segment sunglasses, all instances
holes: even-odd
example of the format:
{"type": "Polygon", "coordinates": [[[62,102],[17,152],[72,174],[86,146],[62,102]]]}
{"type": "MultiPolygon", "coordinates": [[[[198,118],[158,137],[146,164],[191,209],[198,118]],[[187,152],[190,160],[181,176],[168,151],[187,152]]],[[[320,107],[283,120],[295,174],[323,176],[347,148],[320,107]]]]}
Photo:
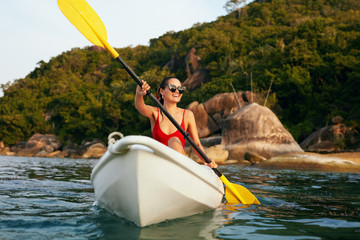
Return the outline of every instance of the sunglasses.
{"type": "Polygon", "coordinates": [[[177,89],[179,93],[182,94],[185,92],[186,88],[185,86],[180,86],[176,87],[175,85],[170,84],[166,85],[168,86],[170,91],[172,92],[176,92],[177,89]]]}

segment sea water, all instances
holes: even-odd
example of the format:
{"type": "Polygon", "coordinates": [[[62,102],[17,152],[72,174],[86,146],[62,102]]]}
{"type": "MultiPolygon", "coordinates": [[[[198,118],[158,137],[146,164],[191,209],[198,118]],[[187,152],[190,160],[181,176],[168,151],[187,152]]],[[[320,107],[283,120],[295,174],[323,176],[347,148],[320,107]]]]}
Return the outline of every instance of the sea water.
{"type": "Polygon", "coordinates": [[[193,216],[164,222],[143,228],[139,228],[129,221],[111,214],[96,205],[92,185],[89,178],[96,160],[60,159],[0,156],[0,239],[165,239],[326,239],[360,239],[360,174],[305,172],[285,170],[264,170],[233,165],[223,166],[219,168],[231,182],[243,185],[257,197],[262,204],[248,207],[224,204],[211,211],[193,216]]]}

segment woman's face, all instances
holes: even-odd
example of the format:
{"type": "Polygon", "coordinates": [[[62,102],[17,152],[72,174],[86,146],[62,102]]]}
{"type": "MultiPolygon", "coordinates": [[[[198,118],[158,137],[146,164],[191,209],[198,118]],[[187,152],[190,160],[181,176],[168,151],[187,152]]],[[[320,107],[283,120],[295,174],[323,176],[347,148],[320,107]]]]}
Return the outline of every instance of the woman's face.
{"type": "MultiPolygon", "coordinates": [[[[161,95],[162,94],[164,101],[172,102],[176,103],[180,102],[182,96],[183,95],[179,93],[178,89],[174,92],[170,91],[169,86],[167,85],[165,88],[160,90],[161,95]]],[[[177,79],[176,78],[172,78],[167,81],[167,84],[174,85],[176,88],[180,87],[181,86],[181,82],[177,79]]]]}

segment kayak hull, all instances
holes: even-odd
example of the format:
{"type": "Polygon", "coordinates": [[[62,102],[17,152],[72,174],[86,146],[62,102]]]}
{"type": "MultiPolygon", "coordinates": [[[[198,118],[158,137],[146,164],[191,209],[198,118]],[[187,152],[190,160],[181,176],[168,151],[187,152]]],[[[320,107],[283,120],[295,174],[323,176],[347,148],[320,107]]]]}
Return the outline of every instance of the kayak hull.
{"type": "Polygon", "coordinates": [[[172,219],[189,216],[213,209],[220,205],[223,197],[224,189],[221,181],[210,168],[197,163],[183,155],[148,137],[142,136],[129,136],[119,140],[109,147],[107,151],[94,167],[91,176],[96,199],[99,205],[114,213],[131,221],[141,227],[172,219]]]}

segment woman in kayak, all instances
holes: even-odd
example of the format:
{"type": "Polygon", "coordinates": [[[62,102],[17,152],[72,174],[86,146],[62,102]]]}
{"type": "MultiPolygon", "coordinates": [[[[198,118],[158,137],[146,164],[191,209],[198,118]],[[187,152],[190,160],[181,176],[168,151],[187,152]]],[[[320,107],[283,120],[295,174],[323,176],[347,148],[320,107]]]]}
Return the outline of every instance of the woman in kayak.
{"type": "MultiPolygon", "coordinates": [[[[150,87],[146,81],[142,81],[142,87],[138,86],[136,90],[135,103],[136,109],[145,117],[149,118],[151,125],[152,135],[154,139],[185,155],[186,155],[184,150],[185,142],[184,136],[180,132],[162,112],[156,107],[145,104],[143,97],[150,88],[150,87]]],[[[187,110],[177,107],[177,103],[180,102],[182,96],[186,88],[187,87],[182,86],[180,81],[176,78],[172,77],[168,77],[163,79],[157,91],[157,97],[158,99],[164,107],[170,114],[190,136],[203,152],[204,151],[199,138],[194,115],[190,110],[187,110]]],[[[216,168],[217,164],[212,159],[210,164],[204,163],[212,168],[216,168]]],[[[199,158],[202,159],[200,155],[195,151],[199,158]]]]}

